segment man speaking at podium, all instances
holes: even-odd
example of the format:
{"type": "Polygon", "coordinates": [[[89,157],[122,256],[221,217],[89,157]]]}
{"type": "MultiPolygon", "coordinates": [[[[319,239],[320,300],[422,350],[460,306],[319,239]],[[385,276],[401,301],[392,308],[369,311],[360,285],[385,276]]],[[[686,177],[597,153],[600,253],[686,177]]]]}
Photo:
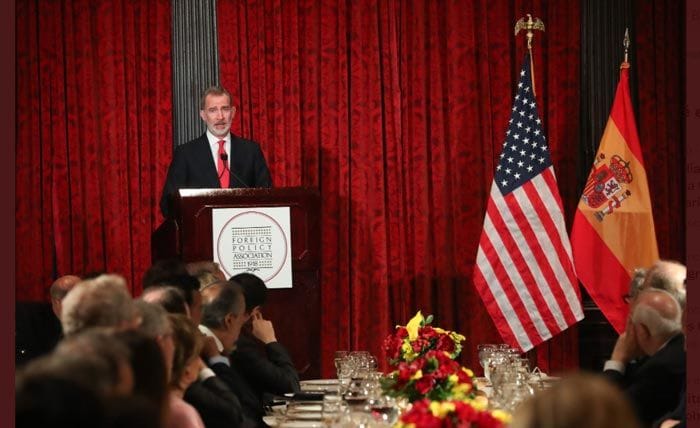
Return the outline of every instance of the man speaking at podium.
{"type": "Polygon", "coordinates": [[[237,109],[231,105],[231,97],[228,91],[220,87],[210,87],[204,91],[200,103],[200,116],[207,126],[206,134],[175,148],[172,161],[169,167],[160,203],[161,210],[166,217],[169,215],[169,196],[182,188],[238,188],[271,187],[271,178],[265,159],[259,145],[255,142],[238,137],[230,133],[230,128],[237,109]]]}

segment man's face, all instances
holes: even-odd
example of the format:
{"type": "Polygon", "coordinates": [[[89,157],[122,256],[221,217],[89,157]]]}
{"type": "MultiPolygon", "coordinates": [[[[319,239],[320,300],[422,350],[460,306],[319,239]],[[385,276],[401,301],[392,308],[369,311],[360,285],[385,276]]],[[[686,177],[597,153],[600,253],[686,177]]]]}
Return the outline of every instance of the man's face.
{"type": "Polygon", "coordinates": [[[206,122],[208,130],[216,137],[223,138],[229,133],[232,121],[235,114],[235,108],[231,106],[231,101],[227,95],[216,95],[210,94],[205,98],[204,109],[199,112],[202,120],[206,122]]]}

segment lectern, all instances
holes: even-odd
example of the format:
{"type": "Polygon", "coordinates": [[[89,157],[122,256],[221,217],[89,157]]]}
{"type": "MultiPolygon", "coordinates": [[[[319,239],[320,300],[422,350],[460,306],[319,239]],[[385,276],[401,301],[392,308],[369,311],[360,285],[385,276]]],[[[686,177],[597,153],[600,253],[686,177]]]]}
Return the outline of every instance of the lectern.
{"type": "Polygon", "coordinates": [[[172,218],[167,219],[152,235],[152,261],[176,257],[186,262],[212,260],[213,253],[212,232],[212,209],[223,208],[290,207],[292,280],[292,288],[278,289],[269,289],[266,303],[263,312],[265,317],[273,322],[277,336],[290,353],[302,379],[320,378],[320,198],[318,188],[291,187],[287,188],[211,189],[180,189],[171,200],[172,218]]]}

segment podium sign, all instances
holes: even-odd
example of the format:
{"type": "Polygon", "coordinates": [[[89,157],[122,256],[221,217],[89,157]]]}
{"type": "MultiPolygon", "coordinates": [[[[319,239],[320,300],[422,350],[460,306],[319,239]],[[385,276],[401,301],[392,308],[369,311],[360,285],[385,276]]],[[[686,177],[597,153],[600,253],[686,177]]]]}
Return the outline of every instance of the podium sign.
{"type": "Polygon", "coordinates": [[[243,272],[252,273],[264,280],[268,288],[292,288],[290,213],[289,207],[257,207],[253,208],[212,208],[213,258],[220,266],[227,278],[243,272]]]}

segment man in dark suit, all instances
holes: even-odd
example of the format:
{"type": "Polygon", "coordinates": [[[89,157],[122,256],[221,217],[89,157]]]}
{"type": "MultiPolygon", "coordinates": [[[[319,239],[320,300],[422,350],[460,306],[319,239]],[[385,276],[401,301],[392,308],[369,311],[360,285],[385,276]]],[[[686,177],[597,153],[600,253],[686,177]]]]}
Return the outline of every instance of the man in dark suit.
{"type": "Polygon", "coordinates": [[[263,318],[262,309],[266,299],[267,288],[263,280],[255,275],[248,273],[242,273],[232,277],[231,281],[240,284],[244,292],[246,306],[245,313],[249,321],[238,340],[235,348],[230,357],[232,362],[246,379],[251,384],[262,401],[269,401],[270,396],[279,395],[300,391],[299,377],[290,356],[284,346],[278,342],[272,322],[263,318]]]}
{"type": "Polygon", "coordinates": [[[684,339],[681,330],[681,309],[677,300],[668,292],[654,288],[641,291],[632,304],[631,313],[626,330],[617,341],[610,360],[606,362],[604,374],[621,387],[630,400],[640,420],[645,426],[649,426],[663,414],[674,409],[685,378],[686,355],[684,349],[684,339]],[[648,358],[635,365],[628,364],[634,356],[640,353],[648,358]]]}
{"type": "Polygon", "coordinates": [[[211,87],[205,90],[200,102],[200,116],[207,126],[205,134],[176,148],[168,172],[160,203],[161,210],[165,216],[169,215],[169,196],[182,188],[232,188],[271,187],[271,177],[264,156],[258,144],[252,141],[241,138],[230,133],[231,124],[236,112],[235,107],[231,105],[231,97],[228,91],[219,87],[211,87]]]}
{"type": "Polygon", "coordinates": [[[202,291],[202,323],[199,328],[205,335],[212,338],[216,346],[209,350],[208,355],[204,356],[207,363],[214,372],[230,389],[237,397],[241,405],[245,416],[259,426],[263,426],[262,417],[264,412],[262,403],[252,387],[243,377],[239,368],[234,365],[228,357],[234,348],[242,327],[247,320],[245,313],[245,301],[244,296],[239,285],[232,282],[220,281],[206,287],[202,291]]]}

